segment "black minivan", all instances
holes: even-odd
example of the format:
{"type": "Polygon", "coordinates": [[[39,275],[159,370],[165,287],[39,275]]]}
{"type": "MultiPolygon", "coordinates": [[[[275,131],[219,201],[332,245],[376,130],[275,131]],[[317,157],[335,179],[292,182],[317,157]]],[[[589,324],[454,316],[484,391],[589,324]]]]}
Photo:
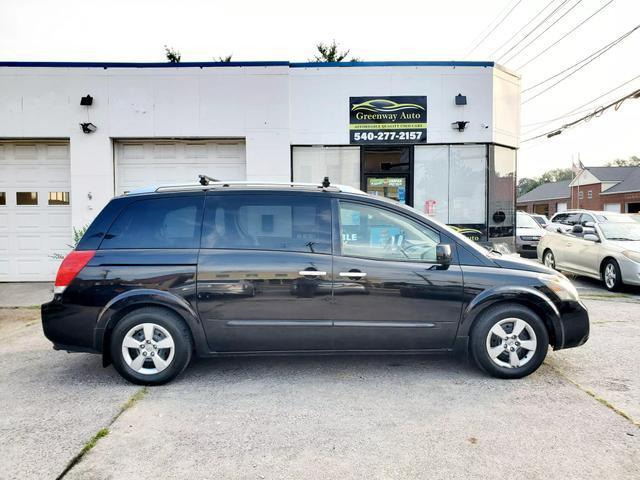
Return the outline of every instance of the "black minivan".
{"type": "Polygon", "coordinates": [[[193,354],[201,357],[233,355],[442,352],[469,354],[484,371],[499,378],[519,378],[534,372],[545,359],[549,343],[555,350],[582,345],[589,337],[589,317],[572,284],[561,274],[541,265],[486,250],[445,226],[411,208],[346,187],[328,185],[207,182],[201,185],[152,188],[113,198],[92,223],[74,251],[63,260],[57,275],[53,300],[41,306],[44,332],[58,350],[101,353],[105,367],[112,363],[121,375],[133,383],[155,385],[170,381],[186,368],[193,354]]]}

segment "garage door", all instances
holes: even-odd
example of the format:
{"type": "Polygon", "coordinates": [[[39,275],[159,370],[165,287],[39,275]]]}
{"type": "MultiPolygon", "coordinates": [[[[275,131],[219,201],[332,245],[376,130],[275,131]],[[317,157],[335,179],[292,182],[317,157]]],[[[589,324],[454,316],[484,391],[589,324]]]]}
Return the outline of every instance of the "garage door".
{"type": "Polygon", "coordinates": [[[621,213],[620,204],[621,203],[607,203],[605,204],[604,205],[604,211],[621,213]]]}
{"type": "Polygon", "coordinates": [[[48,281],[54,279],[60,260],[54,257],[67,253],[71,242],[70,179],[69,146],[67,142],[0,142],[0,281],[48,281]]]}
{"type": "Polygon", "coordinates": [[[227,181],[246,179],[245,145],[243,141],[179,140],[126,140],[115,142],[116,180],[116,192],[121,194],[142,186],[196,182],[198,173],[227,181]]]}

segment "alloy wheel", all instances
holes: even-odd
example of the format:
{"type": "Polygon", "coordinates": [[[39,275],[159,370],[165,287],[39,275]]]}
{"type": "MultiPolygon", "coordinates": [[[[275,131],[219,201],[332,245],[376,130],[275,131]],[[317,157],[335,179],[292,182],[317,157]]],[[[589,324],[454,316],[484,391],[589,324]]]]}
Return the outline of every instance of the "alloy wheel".
{"type": "Polygon", "coordinates": [[[555,269],[555,259],[553,253],[550,251],[545,252],[544,261],[545,266],[549,267],[550,268],[555,269]]]}
{"type": "Polygon", "coordinates": [[[175,344],[171,335],[166,329],[159,325],[152,323],[143,323],[137,325],[130,329],[124,337],[122,343],[122,355],[126,363],[131,369],[140,374],[151,375],[159,373],[166,369],[172,362],[175,352],[175,344]]]}
{"type": "Polygon", "coordinates": [[[536,335],[531,325],[523,319],[517,318],[506,318],[499,321],[489,330],[486,340],[486,349],[490,358],[496,365],[506,368],[518,368],[527,364],[535,354],[537,347],[537,340],[536,335]]]}
{"type": "Polygon", "coordinates": [[[605,268],[604,274],[604,278],[606,286],[610,289],[614,289],[617,279],[617,273],[615,265],[612,263],[608,263],[605,268]]]}

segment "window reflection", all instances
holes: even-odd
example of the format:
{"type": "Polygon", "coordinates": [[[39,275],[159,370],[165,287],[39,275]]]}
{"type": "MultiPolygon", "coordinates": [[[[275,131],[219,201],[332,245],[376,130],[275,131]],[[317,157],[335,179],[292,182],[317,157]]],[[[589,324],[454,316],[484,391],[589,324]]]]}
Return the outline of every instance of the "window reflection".
{"type": "Polygon", "coordinates": [[[48,192],[48,205],[69,205],[69,192],[48,192]]]}

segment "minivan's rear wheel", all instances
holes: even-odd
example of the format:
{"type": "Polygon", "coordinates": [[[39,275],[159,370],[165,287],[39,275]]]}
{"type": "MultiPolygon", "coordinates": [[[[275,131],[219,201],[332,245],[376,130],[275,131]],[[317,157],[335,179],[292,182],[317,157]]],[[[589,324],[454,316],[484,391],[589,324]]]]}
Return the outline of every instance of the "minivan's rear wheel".
{"type": "Polygon", "coordinates": [[[554,256],[553,252],[550,250],[546,250],[543,257],[543,262],[545,266],[552,269],[556,269],[555,257],[554,256]]]}
{"type": "Polygon", "coordinates": [[[603,271],[603,278],[606,288],[610,291],[614,291],[619,290],[622,286],[622,282],[620,270],[618,263],[614,259],[610,259],[604,264],[603,271]]]}
{"type": "Polygon", "coordinates": [[[147,307],[132,311],[122,318],[115,327],[111,339],[111,354],[114,366],[123,377],[136,384],[151,385],[157,385],[165,383],[173,379],[185,369],[191,359],[192,345],[189,330],[182,320],[170,312],[161,308],[147,307]]]}
{"type": "Polygon", "coordinates": [[[521,305],[515,304],[505,304],[492,307],[481,315],[474,325],[471,336],[471,347],[473,358],[482,369],[493,376],[501,378],[521,378],[535,371],[542,363],[547,353],[549,341],[547,329],[542,320],[531,310],[521,305]]]}

